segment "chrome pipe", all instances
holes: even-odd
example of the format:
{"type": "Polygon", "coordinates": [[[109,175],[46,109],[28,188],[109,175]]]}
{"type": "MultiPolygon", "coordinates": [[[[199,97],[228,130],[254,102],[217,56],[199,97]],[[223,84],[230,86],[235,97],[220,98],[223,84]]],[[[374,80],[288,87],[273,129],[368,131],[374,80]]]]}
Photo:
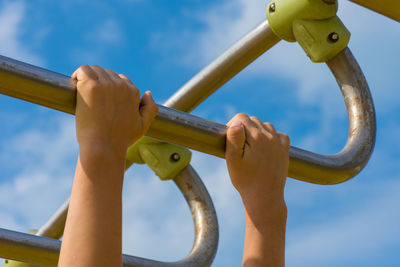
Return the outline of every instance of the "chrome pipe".
{"type": "MultiPolygon", "coordinates": [[[[192,213],[195,231],[195,237],[193,246],[191,251],[186,258],[176,262],[163,262],[146,259],[128,255],[123,255],[123,262],[125,267],[164,266],[174,266],[178,267],[189,266],[210,266],[215,256],[218,245],[218,224],[215,210],[207,190],[199,177],[192,167],[188,165],[181,173],[177,175],[174,181],[183,194],[187,202],[192,213]]],[[[55,266],[57,265],[61,243],[59,240],[17,232],[0,228],[0,257],[3,258],[45,266],[55,266]]]]}
{"type": "Polygon", "coordinates": [[[252,62],[271,48],[281,40],[275,35],[269,26],[268,21],[264,21],[225,52],[191,79],[171,97],[164,103],[165,106],[189,113],[213,93],[252,62]]]}
{"type": "Polygon", "coordinates": [[[348,139],[345,146],[338,154],[327,156],[305,151],[295,147],[291,147],[290,153],[289,176],[307,182],[319,184],[335,184],[344,182],[358,174],[365,166],[369,160],[374,148],[376,137],[376,119],[374,106],[371,94],[366,80],[357,62],[349,49],[347,48],[326,63],[335,77],[343,96],[347,111],[349,122],[349,128],[348,139]]]}
{"type": "Polygon", "coordinates": [[[36,234],[37,236],[41,236],[56,239],[60,239],[63,235],[66,220],[69,206],[70,199],[68,198],[62,205],[51,217],[38,231],[36,234]]]}
{"type": "MultiPolygon", "coordinates": [[[[376,130],[375,111],[367,83],[360,68],[348,48],[327,63],[337,80],[345,101],[349,118],[349,139],[344,149],[336,155],[326,156],[317,154],[293,147],[290,151],[290,157],[289,176],[296,179],[319,184],[334,184],[346,181],[360,172],[368,161],[375,143],[376,130]]],[[[76,91],[68,77],[0,56],[0,93],[8,95],[70,113],[74,113],[76,91]]],[[[159,112],[146,135],[164,141],[191,148],[198,151],[221,157],[225,156],[225,146],[226,126],[159,105],[159,112]]]]}

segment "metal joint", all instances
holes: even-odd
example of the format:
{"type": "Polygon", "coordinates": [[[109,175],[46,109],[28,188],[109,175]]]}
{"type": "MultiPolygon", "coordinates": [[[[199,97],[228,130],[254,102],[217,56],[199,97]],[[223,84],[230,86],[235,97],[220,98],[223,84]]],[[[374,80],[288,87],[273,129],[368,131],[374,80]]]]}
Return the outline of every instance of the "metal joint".
{"type": "Polygon", "coordinates": [[[344,49],[348,44],[350,37],[350,33],[336,15],[338,5],[336,0],[275,0],[269,4],[267,11],[267,17],[272,29],[277,36],[284,40],[291,42],[297,41],[313,62],[325,62],[331,59],[344,49]]]}

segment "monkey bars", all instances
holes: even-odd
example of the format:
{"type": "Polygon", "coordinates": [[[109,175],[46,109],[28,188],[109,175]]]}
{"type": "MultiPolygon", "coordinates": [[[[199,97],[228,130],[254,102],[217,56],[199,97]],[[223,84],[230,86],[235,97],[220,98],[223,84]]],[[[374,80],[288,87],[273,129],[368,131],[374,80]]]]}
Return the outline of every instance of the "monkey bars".
{"type": "MultiPolygon", "coordinates": [[[[329,6],[322,27],[320,18],[311,21],[300,14],[301,23],[294,14],[295,37],[312,58],[323,59],[335,77],[345,102],[349,121],[349,130],[348,139],[343,149],[336,155],[321,155],[294,147],[290,147],[289,177],[316,184],[334,184],[344,182],[358,174],[367,163],[373,151],[376,133],[375,111],[371,95],[364,75],[346,44],[337,40],[347,34],[335,14],[335,7],[329,6]],[[339,44],[344,46],[332,55],[326,50],[339,44]],[[315,37],[324,46],[322,50],[314,46],[315,37]],[[318,36],[311,35],[316,27],[318,36]]],[[[273,30],[268,21],[264,21],[196,75],[162,105],[159,105],[159,112],[146,135],[157,140],[182,146],[223,158],[225,153],[226,126],[188,114],[234,76],[281,40],[280,34],[275,30],[283,27],[275,25],[273,30]]],[[[76,91],[70,77],[5,57],[0,55],[0,93],[21,99],[67,113],[74,114],[76,101],[76,91]]],[[[183,260],[172,263],[163,263],[131,256],[124,256],[124,266],[207,266],[211,264],[216,252],[218,241],[218,227],[215,211],[206,189],[193,169],[188,165],[173,179],[184,195],[191,209],[195,226],[195,242],[191,253],[183,260]]],[[[61,242],[46,237],[58,239],[62,236],[68,207],[68,200],[45,225],[41,228],[35,236],[11,231],[4,229],[0,229],[0,257],[43,265],[56,265],[61,242]]],[[[269,16],[274,16],[286,0],[278,0],[271,3],[268,7],[269,16]]],[[[336,5],[336,0],[310,0],[320,5],[336,5]]],[[[179,160],[181,156],[173,154],[174,158],[179,160]]],[[[305,4],[308,0],[301,0],[305,4]]]]}

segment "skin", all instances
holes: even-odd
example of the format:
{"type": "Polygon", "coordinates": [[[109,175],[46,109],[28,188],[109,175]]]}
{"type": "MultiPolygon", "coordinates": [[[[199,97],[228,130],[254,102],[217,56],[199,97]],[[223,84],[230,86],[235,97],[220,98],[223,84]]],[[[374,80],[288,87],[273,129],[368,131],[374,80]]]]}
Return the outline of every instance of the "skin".
{"type": "Polygon", "coordinates": [[[246,226],[243,260],[243,266],[285,266],[285,234],[287,214],[287,210],[284,198],[284,188],[288,171],[289,157],[289,139],[287,135],[277,132],[271,123],[262,123],[257,117],[249,117],[245,114],[237,114],[228,124],[226,152],[226,160],[232,183],[241,196],[244,205],[246,226]]]}
{"type": "MultiPolygon", "coordinates": [[[[139,90],[126,76],[95,66],[82,66],[73,73],[72,78],[76,82],[77,92],[76,119],[76,132],[79,145],[79,154],[58,266],[62,267],[79,266],[89,267],[108,266],[122,266],[122,189],[125,166],[125,159],[127,148],[147,131],[158,110],[150,92],[145,92],[141,100],[139,90]]],[[[260,122],[257,118],[238,113],[228,124],[226,148],[226,159],[232,183],[241,196],[245,207],[246,230],[243,260],[243,266],[284,266],[285,229],[287,212],[283,194],[288,168],[289,139],[286,135],[276,132],[272,124],[260,122]]]]}
{"type": "Polygon", "coordinates": [[[125,157],[128,146],[141,137],[147,130],[158,111],[150,92],[146,92],[140,100],[140,91],[125,75],[118,75],[110,70],[106,70],[96,66],[82,66],[72,74],[72,79],[76,81],[77,89],[76,124],[76,132],[79,145],[79,156],[72,190],[71,199],[59,260],[59,267],[84,266],[122,266],[122,188],[125,165],[125,157]]]}

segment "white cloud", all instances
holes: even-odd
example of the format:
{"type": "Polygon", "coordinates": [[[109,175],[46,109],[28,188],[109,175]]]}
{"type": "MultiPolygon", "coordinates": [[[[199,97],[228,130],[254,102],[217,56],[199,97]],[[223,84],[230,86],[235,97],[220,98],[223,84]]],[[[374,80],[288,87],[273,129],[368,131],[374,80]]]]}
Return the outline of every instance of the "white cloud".
{"type": "Polygon", "coordinates": [[[32,228],[39,228],[63,202],[68,197],[69,193],[74,171],[74,162],[73,158],[76,156],[77,146],[74,140],[74,127],[73,120],[68,120],[62,119],[58,121],[46,120],[46,125],[47,129],[39,128],[31,128],[14,136],[11,140],[4,140],[3,148],[0,154],[2,169],[8,170],[7,173],[11,173],[12,177],[0,183],[0,212],[7,213],[10,218],[8,221],[17,222],[10,225],[5,221],[0,221],[0,227],[9,228],[21,231],[26,231],[32,228]]]}
{"type": "Polygon", "coordinates": [[[102,61],[104,60],[107,53],[108,49],[112,48],[119,47],[124,44],[124,40],[125,36],[121,26],[116,19],[110,18],[111,19],[106,19],[97,24],[84,35],[84,39],[86,40],[87,44],[87,48],[77,48],[70,54],[76,64],[89,64],[102,65],[102,61]]]}
{"type": "Polygon", "coordinates": [[[92,43],[98,43],[110,45],[118,44],[122,41],[123,37],[123,33],[120,26],[116,20],[113,19],[109,19],[104,21],[95,29],[89,33],[88,32],[87,39],[92,43]]]}
{"type": "Polygon", "coordinates": [[[288,265],[293,266],[344,266],[342,265],[351,266],[356,262],[359,264],[363,264],[371,263],[371,259],[378,256],[377,254],[384,252],[385,247],[399,243],[400,235],[400,231],[397,226],[400,222],[400,214],[393,209],[393,204],[399,202],[400,198],[398,193],[400,186],[398,181],[386,183],[381,193],[385,191],[385,194],[369,198],[365,201],[360,199],[348,204],[347,209],[340,212],[336,218],[327,218],[322,221],[320,225],[313,224],[290,231],[288,239],[287,254],[288,265]],[[365,256],[370,254],[370,258],[365,256]]]}
{"type": "Polygon", "coordinates": [[[21,40],[21,36],[25,33],[23,26],[24,19],[26,15],[26,6],[24,1],[5,1],[0,7],[0,29],[1,27],[0,36],[0,54],[37,65],[43,65],[43,59],[36,55],[30,51],[29,46],[26,46],[21,40]]]}

